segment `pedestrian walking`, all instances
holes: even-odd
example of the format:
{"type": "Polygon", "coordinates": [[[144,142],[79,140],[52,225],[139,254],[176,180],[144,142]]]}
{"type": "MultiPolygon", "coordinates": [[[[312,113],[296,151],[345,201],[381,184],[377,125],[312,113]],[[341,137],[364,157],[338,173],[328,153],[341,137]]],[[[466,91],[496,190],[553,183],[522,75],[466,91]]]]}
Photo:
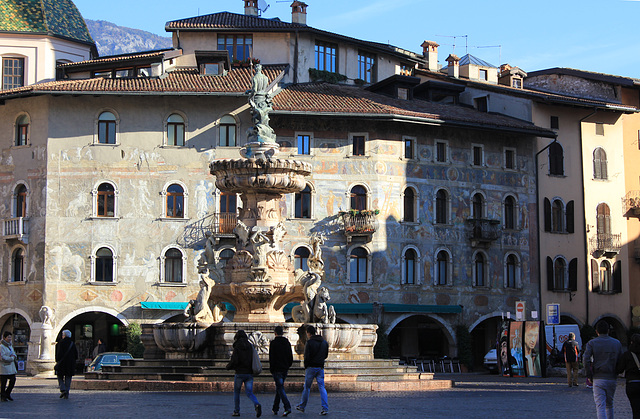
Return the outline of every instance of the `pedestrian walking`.
{"type": "Polygon", "coordinates": [[[633,419],[640,419],[640,338],[640,334],[634,334],[631,338],[631,342],[629,348],[620,358],[617,365],[617,373],[623,373],[624,371],[626,382],[626,393],[630,403],[633,415],[633,419]]]}
{"type": "Polygon", "coordinates": [[[106,344],[103,343],[102,339],[99,338],[95,347],[94,346],[93,354],[92,354],[94,359],[100,354],[106,352],[107,348],[106,349],[106,344]]]}
{"type": "Polygon", "coordinates": [[[12,345],[12,333],[8,331],[4,331],[2,340],[0,342],[0,356],[1,360],[0,367],[0,401],[4,402],[13,401],[11,394],[16,382],[16,378],[17,368],[16,369],[17,356],[12,345]]]}
{"type": "Polygon", "coordinates": [[[587,374],[592,375],[593,387],[593,393],[598,419],[613,419],[614,415],[613,407],[613,403],[616,386],[616,368],[618,360],[622,353],[620,342],[616,339],[609,336],[609,325],[606,321],[602,320],[596,324],[596,330],[598,337],[589,341],[586,345],[583,360],[587,374]]]}
{"type": "Polygon", "coordinates": [[[253,393],[253,371],[252,364],[254,348],[249,341],[247,336],[244,330],[238,330],[234,336],[233,351],[230,361],[225,368],[228,370],[235,370],[234,385],[234,410],[232,416],[240,416],[240,391],[244,383],[245,392],[248,398],[253,402],[255,409],[256,417],[260,417],[262,412],[261,407],[256,397],[253,393]]]}
{"type": "Polygon", "coordinates": [[[288,371],[293,362],[293,357],[292,348],[289,340],[284,335],[283,326],[276,326],[274,330],[275,338],[270,342],[269,355],[270,371],[275,382],[276,390],[272,411],[274,415],[278,414],[280,402],[282,401],[284,411],[282,416],[288,416],[291,412],[291,405],[284,388],[284,383],[287,377],[288,371]]]}
{"type": "Polygon", "coordinates": [[[568,387],[578,386],[579,358],[580,349],[573,332],[570,332],[568,336],[568,340],[563,343],[562,350],[566,366],[568,387]]]}
{"type": "Polygon", "coordinates": [[[314,378],[316,380],[321,399],[322,410],[320,415],[327,415],[329,410],[328,403],[328,398],[324,383],[324,362],[328,355],[328,344],[322,336],[316,334],[315,326],[309,325],[306,328],[307,341],[305,347],[304,355],[305,381],[300,403],[296,407],[297,411],[304,412],[307,404],[311,388],[314,378]]]}
{"type": "Polygon", "coordinates": [[[56,356],[55,354],[56,363],[54,369],[58,380],[60,392],[60,398],[68,399],[72,378],[75,372],[76,361],[78,357],[77,347],[71,339],[71,331],[64,329],[61,334],[61,339],[56,345],[56,356]]]}

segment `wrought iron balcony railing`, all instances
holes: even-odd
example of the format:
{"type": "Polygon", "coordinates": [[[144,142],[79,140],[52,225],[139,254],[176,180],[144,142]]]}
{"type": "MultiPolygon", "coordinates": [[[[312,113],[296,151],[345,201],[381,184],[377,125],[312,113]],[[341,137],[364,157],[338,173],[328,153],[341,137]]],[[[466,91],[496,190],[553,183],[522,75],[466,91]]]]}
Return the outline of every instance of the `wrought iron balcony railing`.
{"type": "Polygon", "coordinates": [[[610,256],[618,254],[621,248],[621,234],[597,233],[596,235],[591,237],[589,241],[590,246],[593,252],[601,255],[604,254],[610,256]]]}
{"type": "Polygon", "coordinates": [[[497,220],[469,218],[467,222],[470,227],[469,236],[468,236],[472,243],[472,246],[487,245],[496,240],[500,237],[500,221],[497,220]]]}
{"type": "Polygon", "coordinates": [[[344,225],[344,232],[349,242],[353,236],[359,236],[370,237],[378,230],[378,222],[375,213],[367,213],[345,212],[340,214],[344,225]]]}
{"type": "Polygon", "coordinates": [[[225,236],[234,236],[233,230],[237,224],[238,218],[237,213],[215,213],[212,218],[211,225],[211,229],[214,235],[225,236]]]}
{"type": "Polygon", "coordinates": [[[26,243],[28,236],[28,220],[24,217],[17,217],[3,220],[3,237],[6,239],[17,239],[22,241],[26,243]]]}

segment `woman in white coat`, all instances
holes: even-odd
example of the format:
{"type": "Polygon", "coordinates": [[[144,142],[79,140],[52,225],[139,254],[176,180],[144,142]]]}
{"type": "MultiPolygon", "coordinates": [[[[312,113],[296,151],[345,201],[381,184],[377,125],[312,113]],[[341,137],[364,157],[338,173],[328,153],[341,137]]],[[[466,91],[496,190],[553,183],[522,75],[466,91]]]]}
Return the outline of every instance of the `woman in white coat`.
{"type": "Polygon", "coordinates": [[[4,331],[3,338],[0,342],[0,401],[4,402],[13,401],[11,394],[16,381],[16,372],[17,374],[16,363],[17,357],[12,344],[12,333],[8,331],[4,331]]]}

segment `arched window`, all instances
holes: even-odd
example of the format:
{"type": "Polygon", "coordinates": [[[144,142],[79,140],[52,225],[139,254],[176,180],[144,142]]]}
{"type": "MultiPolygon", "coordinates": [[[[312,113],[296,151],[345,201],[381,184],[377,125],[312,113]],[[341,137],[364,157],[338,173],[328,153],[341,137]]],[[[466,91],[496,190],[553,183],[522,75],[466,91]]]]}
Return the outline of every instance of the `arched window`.
{"type": "Polygon", "coordinates": [[[480,287],[486,286],[485,275],[486,264],[484,255],[480,252],[475,254],[474,263],[474,285],[480,287]]]}
{"type": "Polygon", "coordinates": [[[16,189],[15,193],[16,201],[15,199],[16,204],[15,209],[15,217],[27,217],[27,190],[24,184],[20,184],[16,189]]]}
{"type": "Polygon", "coordinates": [[[506,196],[504,203],[504,229],[516,229],[516,206],[515,199],[511,196],[506,196]]]}
{"type": "Polygon", "coordinates": [[[549,154],[549,175],[555,175],[560,176],[564,175],[563,158],[563,149],[561,145],[557,142],[553,142],[549,147],[548,156],[549,154]]]}
{"type": "Polygon", "coordinates": [[[28,144],[28,134],[30,121],[28,115],[22,115],[17,118],[16,123],[16,129],[15,146],[23,146],[28,144]]]}
{"type": "Polygon", "coordinates": [[[554,290],[567,290],[568,286],[567,267],[566,262],[563,258],[559,257],[554,261],[553,269],[554,279],[554,290]]]}
{"type": "Polygon", "coordinates": [[[406,249],[403,259],[404,266],[403,267],[403,272],[404,276],[403,281],[404,284],[416,284],[417,270],[417,252],[413,249],[406,249]]]}
{"type": "Polygon", "coordinates": [[[449,276],[449,267],[450,259],[449,255],[446,251],[442,250],[443,251],[438,252],[436,262],[436,285],[447,285],[449,276]]]}
{"type": "Polygon", "coordinates": [[[365,188],[360,185],[356,185],[351,189],[350,200],[351,209],[356,210],[367,210],[367,192],[365,188]]]}
{"type": "Polygon", "coordinates": [[[224,192],[220,195],[219,233],[232,233],[237,223],[237,197],[236,193],[224,192]]]}
{"type": "Polygon", "coordinates": [[[564,232],[564,207],[563,202],[559,199],[555,199],[552,204],[551,213],[551,232],[564,232]]]}
{"type": "Polygon", "coordinates": [[[220,123],[220,146],[227,147],[236,147],[236,121],[231,115],[226,115],[221,118],[220,123]]]}
{"type": "Polygon", "coordinates": [[[311,189],[309,185],[305,185],[307,186],[301,191],[296,193],[294,198],[295,202],[295,218],[300,218],[307,219],[311,218],[311,189]]]}
{"type": "Polygon", "coordinates": [[[172,184],[167,188],[166,201],[166,216],[169,218],[184,218],[184,192],[183,187],[177,184],[172,184]]]}
{"type": "Polygon", "coordinates": [[[164,282],[175,283],[183,283],[183,257],[182,253],[179,249],[175,248],[170,248],[165,252],[164,259],[164,282]]]}
{"type": "Polygon", "coordinates": [[[604,180],[608,179],[607,166],[607,158],[606,153],[604,149],[599,147],[594,150],[593,155],[593,167],[594,179],[599,179],[604,180]]]}
{"type": "Polygon", "coordinates": [[[18,248],[13,251],[11,261],[12,265],[10,282],[19,282],[24,281],[24,251],[22,248],[18,248]]]}
{"type": "Polygon", "coordinates": [[[351,251],[349,258],[349,275],[350,283],[366,283],[368,275],[368,253],[365,249],[361,247],[357,247],[351,251]]]}
{"type": "Polygon", "coordinates": [[[114,217],[115,211],[115,190],[113,186],[109,183],[103,183],[98,186],[97,192],[97,203],[96,207],[97,209],[96,216],[101,217],[114,217]]]}
{"type": "Polygon", "coordinates": [[[110,112],[106,111],[101,113],[98,120],[98,143],[103,144],[116,144],[116,118],[114,114],[110,112]]]}
{"type": "Polygon", "coordinates": [[[611,234],[611,225],[610,208],[606,203],[602,203],[597,206],[597,235],[607,235],[611,234]]]}
{"type": "Polygon", "coordinates": [[[94,282],[113,282],[113,273],[114,259],[112,251],[108,247],[103,247],[98,249],[95,256],[95,265],[94,282]]]}
{"type": "Polygon", "coordinates": [[[613,291],[613,287],[611,273],[611,264],[607,260],[603,260],[600,264],[599,268],[600,292],[609,292],[613,291]]]}
{"type": "Polygon", "coordinates": [[[302,246],[296,249],[294,255],[294,269],[300,269],[304,271],[308,271],[308,265],[307,265],[310,254],[310,250],[306,247],[302,246]]]}
{"type": "Polygon", "coordinates": [[[219,259],[218,266],[219,269],[223,269],[232,258],[234,257],[235,253],[232,249],[227,248],[227,249],[222,250],[219,255],[219,259]]]}
{"type": "Polygon", "coordinates": [[[407,187],[404,191],[403,203],[404,219],[405,222],[417,222],[416,215],[416,195],[413,188],[407,187]]]}
{"type": "Polygon", "coordinates": [[[517,273],[518,261],[515,255],[511,254],[507,256],[506,263],[506,277],[505,286],[508,288],[517,288],[517,273]]]}
{"type": "Polygon", "coordinates": [[[171,146],[184,146],[185,142],[185,126],[184,119],[181,115],[175,114],[171,114],[167,120],[167,144],[171,146]]]}
{"type": "Polygon", "coordinates": [[[473,195],[472,202],[472,218],[475,219],[481,219],[483,218],[484,198],[482,194],[478,193],[477,193],[473,195]]]}
{"type": "Polygon", "coordinates": [[[447,208],[448,210],[448,194],[446,190],[441,189],[436,192],[435,211],[435,218],[436,224],[446,224],[448,221],[447,208]]]}

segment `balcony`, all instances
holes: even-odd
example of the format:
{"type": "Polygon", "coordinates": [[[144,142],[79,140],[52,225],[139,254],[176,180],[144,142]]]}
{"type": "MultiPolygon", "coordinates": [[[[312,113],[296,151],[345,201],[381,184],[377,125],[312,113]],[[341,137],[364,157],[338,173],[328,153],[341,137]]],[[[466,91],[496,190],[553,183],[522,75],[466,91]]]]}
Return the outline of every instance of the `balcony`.
{"type": "Polygon", "coordinates": [[[589,245],[595,257],[599,257],[604,256],[608,258],[615,256],[620,252],[621,246],[621,234],[599,233],[589,239],[589,245]]]}
{"type": "Polygon", "coordinates": [[[16,218],[5,219],[3,223],[3,237],[5,240],[14,239],[18,240],[26,244],[28,241],[28,219],[24,217],[18,217],[16,218]]]}
{"type": "Polygon", "coordinates": [[[499,220],[479,219],[470,218],[466,220],[469,227],[469,234],[468,236],[471,242],[471,247],[487,247],[494,241],[500,237],[499,220]]]}
{"type": "Polygon", "coordinates": [[[376,217],[378,210],[363,210],[361,211],[354,211],[340,212],[339,214],[342,219],[344,227],[344,232],[348,242],[352,241],[353,237],[364,237],[367,241],[371,239],[372,235],[378,230],[378,221],[376,217]]]}
{"type": "Polygon", "coordinates": [[[622,206],[623,216],[627,218],[636,218],[640,219],[640,191],[629,191],[622,200],[622,206]]]}
{"type": "Polygon", "coordinates": [[[236,236],[233,231],[236,225],[237,225],[238,217],[236,213],[216,213],[212,215],[211,225],[210,223],[211,230],[214,236],[218,238],[231,238],[236,236]]]}

